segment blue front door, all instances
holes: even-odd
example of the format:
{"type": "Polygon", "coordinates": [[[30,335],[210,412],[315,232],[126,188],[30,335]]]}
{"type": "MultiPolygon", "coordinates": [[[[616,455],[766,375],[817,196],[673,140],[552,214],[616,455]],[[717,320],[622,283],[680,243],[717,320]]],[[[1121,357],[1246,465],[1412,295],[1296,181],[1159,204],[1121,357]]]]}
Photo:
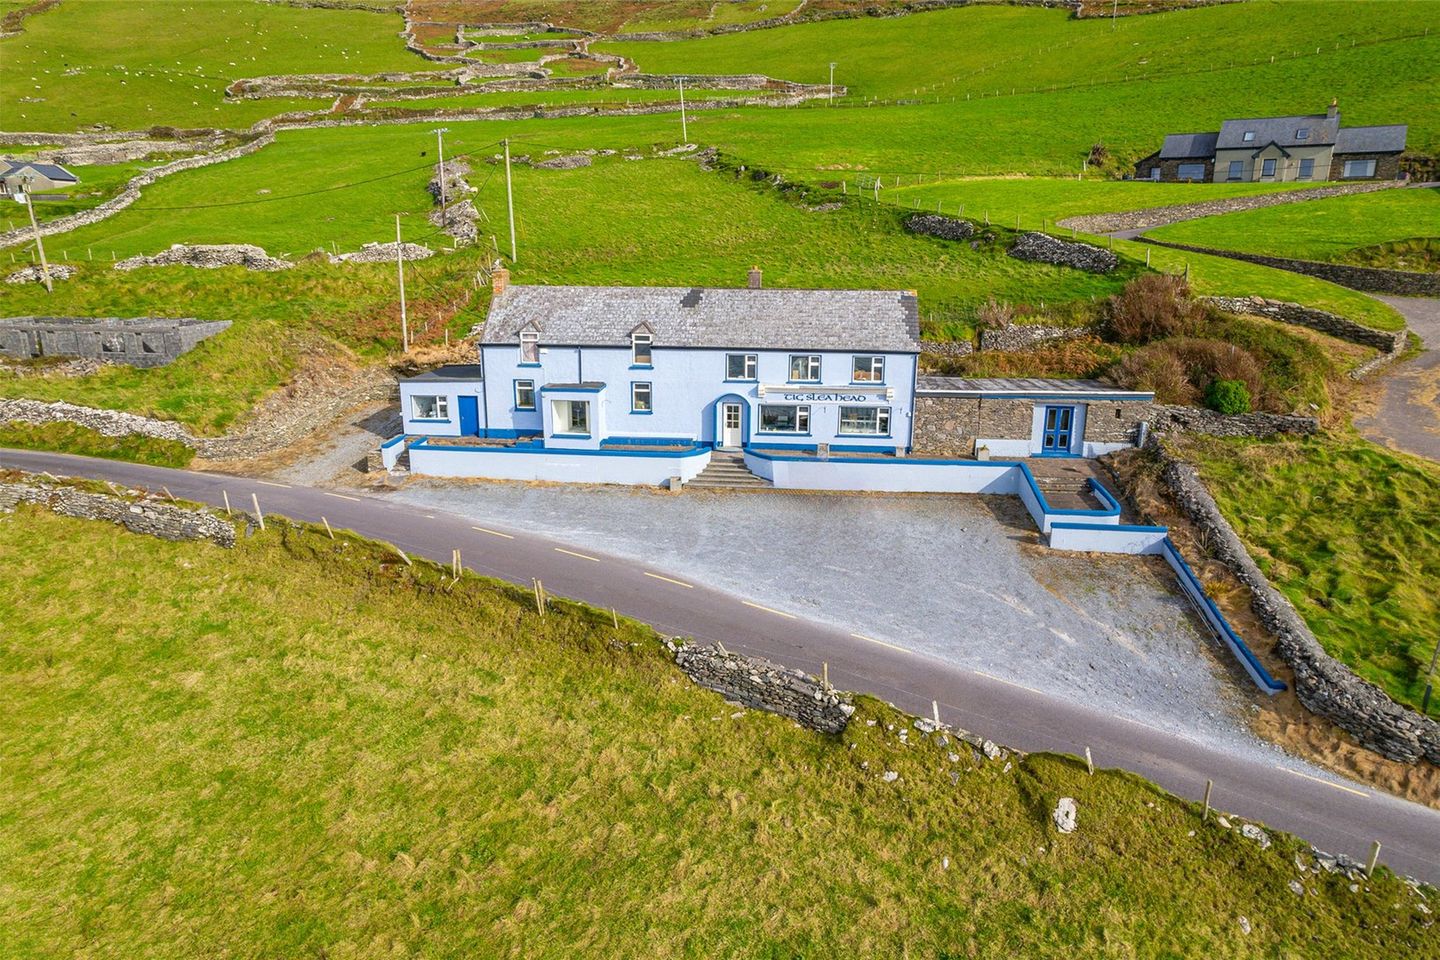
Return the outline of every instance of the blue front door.
{"type": "Polygon", "coordinates": [[[1048,406],[1045,408],[1042,445],[1042,455],[1069,455],[1071,451],[1071,444],[1074,416],[1074,408],[1069,406],[1048,406]]]}
{"type": "Polygon", "coordinates": [[[458,399],[459,421],[460,435],[465,436],[479,436],[478,397],[461,395],[458,399]]]}

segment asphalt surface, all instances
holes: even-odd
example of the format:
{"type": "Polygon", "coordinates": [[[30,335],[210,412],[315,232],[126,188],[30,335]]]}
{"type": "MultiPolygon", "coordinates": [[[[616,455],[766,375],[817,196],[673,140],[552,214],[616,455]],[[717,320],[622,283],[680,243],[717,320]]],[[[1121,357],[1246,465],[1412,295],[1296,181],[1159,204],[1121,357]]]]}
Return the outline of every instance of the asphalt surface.
{"type": "Polygon", "coordinates": [[[1046,693],[989,677],[866,637],[862,623],[847,631],[828,626],[574,543],[561,543],[525,532],[522,517],[499,517],[489,524],[370,497],[240,477],[184,471],[50,453],[0,450],[0,466],[112,481],[220,506],[226,491],[235,509],[247,509],[256,495],[263,512],[340,527],[393,544],[410,554],[448,563],[457,546],[468,569],[525,585],[538,577],[551,594],[573,598],[647,622],[664,634],[689,636],[818,674],[823,661],[835,686],[875,694],[919,715],[928,715],[934,700],[943,720],[1021,750],[1082,754],[1088,745],[1098,766],[1122,768],[1141,774],[1181,797],[1201,799],[1207,779],[1214,779],[1213,806],[1296,834],[1325,850],[1364,859],[1373,840],[1382,842],[1381,861],[1400,873],[1440,884],[1440,813],[1297,763],[1287,766],[1235,755],[1193,740],[1046,693]]]}
{"type": "Polygon", "coordinates": [[[1380,402],[1373,416],[1355,418],[1355,425],[1366,437],[1391,447],[1440,462],[1440,299],[1372,295],[1393,307],[1405,317],[1408,325],[1423,341],[1424,351],[1417,357],[1384,372],[1380,402]]]}

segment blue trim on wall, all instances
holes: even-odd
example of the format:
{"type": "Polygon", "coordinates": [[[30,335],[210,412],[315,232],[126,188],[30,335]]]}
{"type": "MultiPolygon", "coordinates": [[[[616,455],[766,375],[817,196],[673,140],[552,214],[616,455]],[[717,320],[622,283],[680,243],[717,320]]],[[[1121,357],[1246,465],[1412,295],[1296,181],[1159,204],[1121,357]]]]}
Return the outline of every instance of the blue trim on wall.
{"type": "Polygon", "coordinates": [[[381,443],[381,449],[386,449],[395,444],[401,442],[406,439],[407,434],[401,433],[381,443]]]}
{"type": "Polygon", "coordinates": [[[589,386],[583,387],[571,385],[567,386],[556,386],[547,384],[538,388],[539,393],[598,393],[603,391],[608,386],[604,384],[597,386],[589,386]]]}
{"type": "Polygon", "coordinates": [[[1061,521],[1051,523],[1051,529],[1092,530],[1112,532],[1135,532],[1165,533],[1169,530],[1165,526],[1127,525],[1091,523],[1061,521]]]}
{"type": "Polygon", "coordinates": [[[408,422],[413,423],[442,423],[447,424],[452,422],[450,418],[410,418],[408,422]]]}
{"type": "Polygon", "coordinates": [[[644,446],[648,445],[661,446],[692,445],[701,445],[692,438],[684,437],[659,437],[653,436],[635,437],[611,436],[602,441],[602,446],[619,444],[635,446],[644,446]]]}
{"type": "Polygon", "coordinates": [[[606,456],[656,458],[685,458],[709,452],[707,447],[699,445],[691,449],[678,451],[650,451],[560,448],[546,447],[542,443],[531,441],[510,446],[485,447],[481,446],[437,444],[425,438],[412,445],[411,449],[472,453],[481,455],[522,453],[567,456],[606,456]]]}

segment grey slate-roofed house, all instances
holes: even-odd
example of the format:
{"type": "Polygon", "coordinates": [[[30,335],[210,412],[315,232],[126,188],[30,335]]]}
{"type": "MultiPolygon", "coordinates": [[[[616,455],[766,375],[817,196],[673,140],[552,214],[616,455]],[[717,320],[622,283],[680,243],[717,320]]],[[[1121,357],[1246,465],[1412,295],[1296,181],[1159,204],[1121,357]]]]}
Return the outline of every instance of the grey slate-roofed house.
{"type": "Polygon", "coordinates": [[[0,197],[17,199],[27,191],[37,195],[70,189],[80,182],[77,176],[60,165],[35,161],[0,159],[0,197]]]}
{"type": "Polygon", "coordinates": [[[1404,124],[1342,128],[1338,104],[1334,100],[1324,114],[1226,120],[1218,132],[1168,135],[1161,149],[1137,162],[1136,178],[1158,181],[1267,182],[1397,179],[1400,174],[1399,159],[1405,148],[1407,128],[1404,124]]]}

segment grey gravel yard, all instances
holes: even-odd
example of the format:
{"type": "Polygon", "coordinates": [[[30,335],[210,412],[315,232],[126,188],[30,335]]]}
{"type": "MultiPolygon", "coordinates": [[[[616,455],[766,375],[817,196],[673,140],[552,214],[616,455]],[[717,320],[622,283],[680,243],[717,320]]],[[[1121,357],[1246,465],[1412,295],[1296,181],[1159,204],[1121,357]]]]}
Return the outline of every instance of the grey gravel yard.
{"type": "Polygon", "coordinates": [[[1260,743],[1244,724],[1250,701],[1216,643],[1202,630],[1160,558],[1062,554],[1045,548],[1018,499],[1002,497],[880,496],[685,493],[679,496],[624,488],[547,486],[419,478],[389,496],[397,500],[463,515],[483,523],[529,531],[637,561],[769,606],[928,654],[969,669],[1107,710],[1121,716],[1192,737],[1260,743]]]}

